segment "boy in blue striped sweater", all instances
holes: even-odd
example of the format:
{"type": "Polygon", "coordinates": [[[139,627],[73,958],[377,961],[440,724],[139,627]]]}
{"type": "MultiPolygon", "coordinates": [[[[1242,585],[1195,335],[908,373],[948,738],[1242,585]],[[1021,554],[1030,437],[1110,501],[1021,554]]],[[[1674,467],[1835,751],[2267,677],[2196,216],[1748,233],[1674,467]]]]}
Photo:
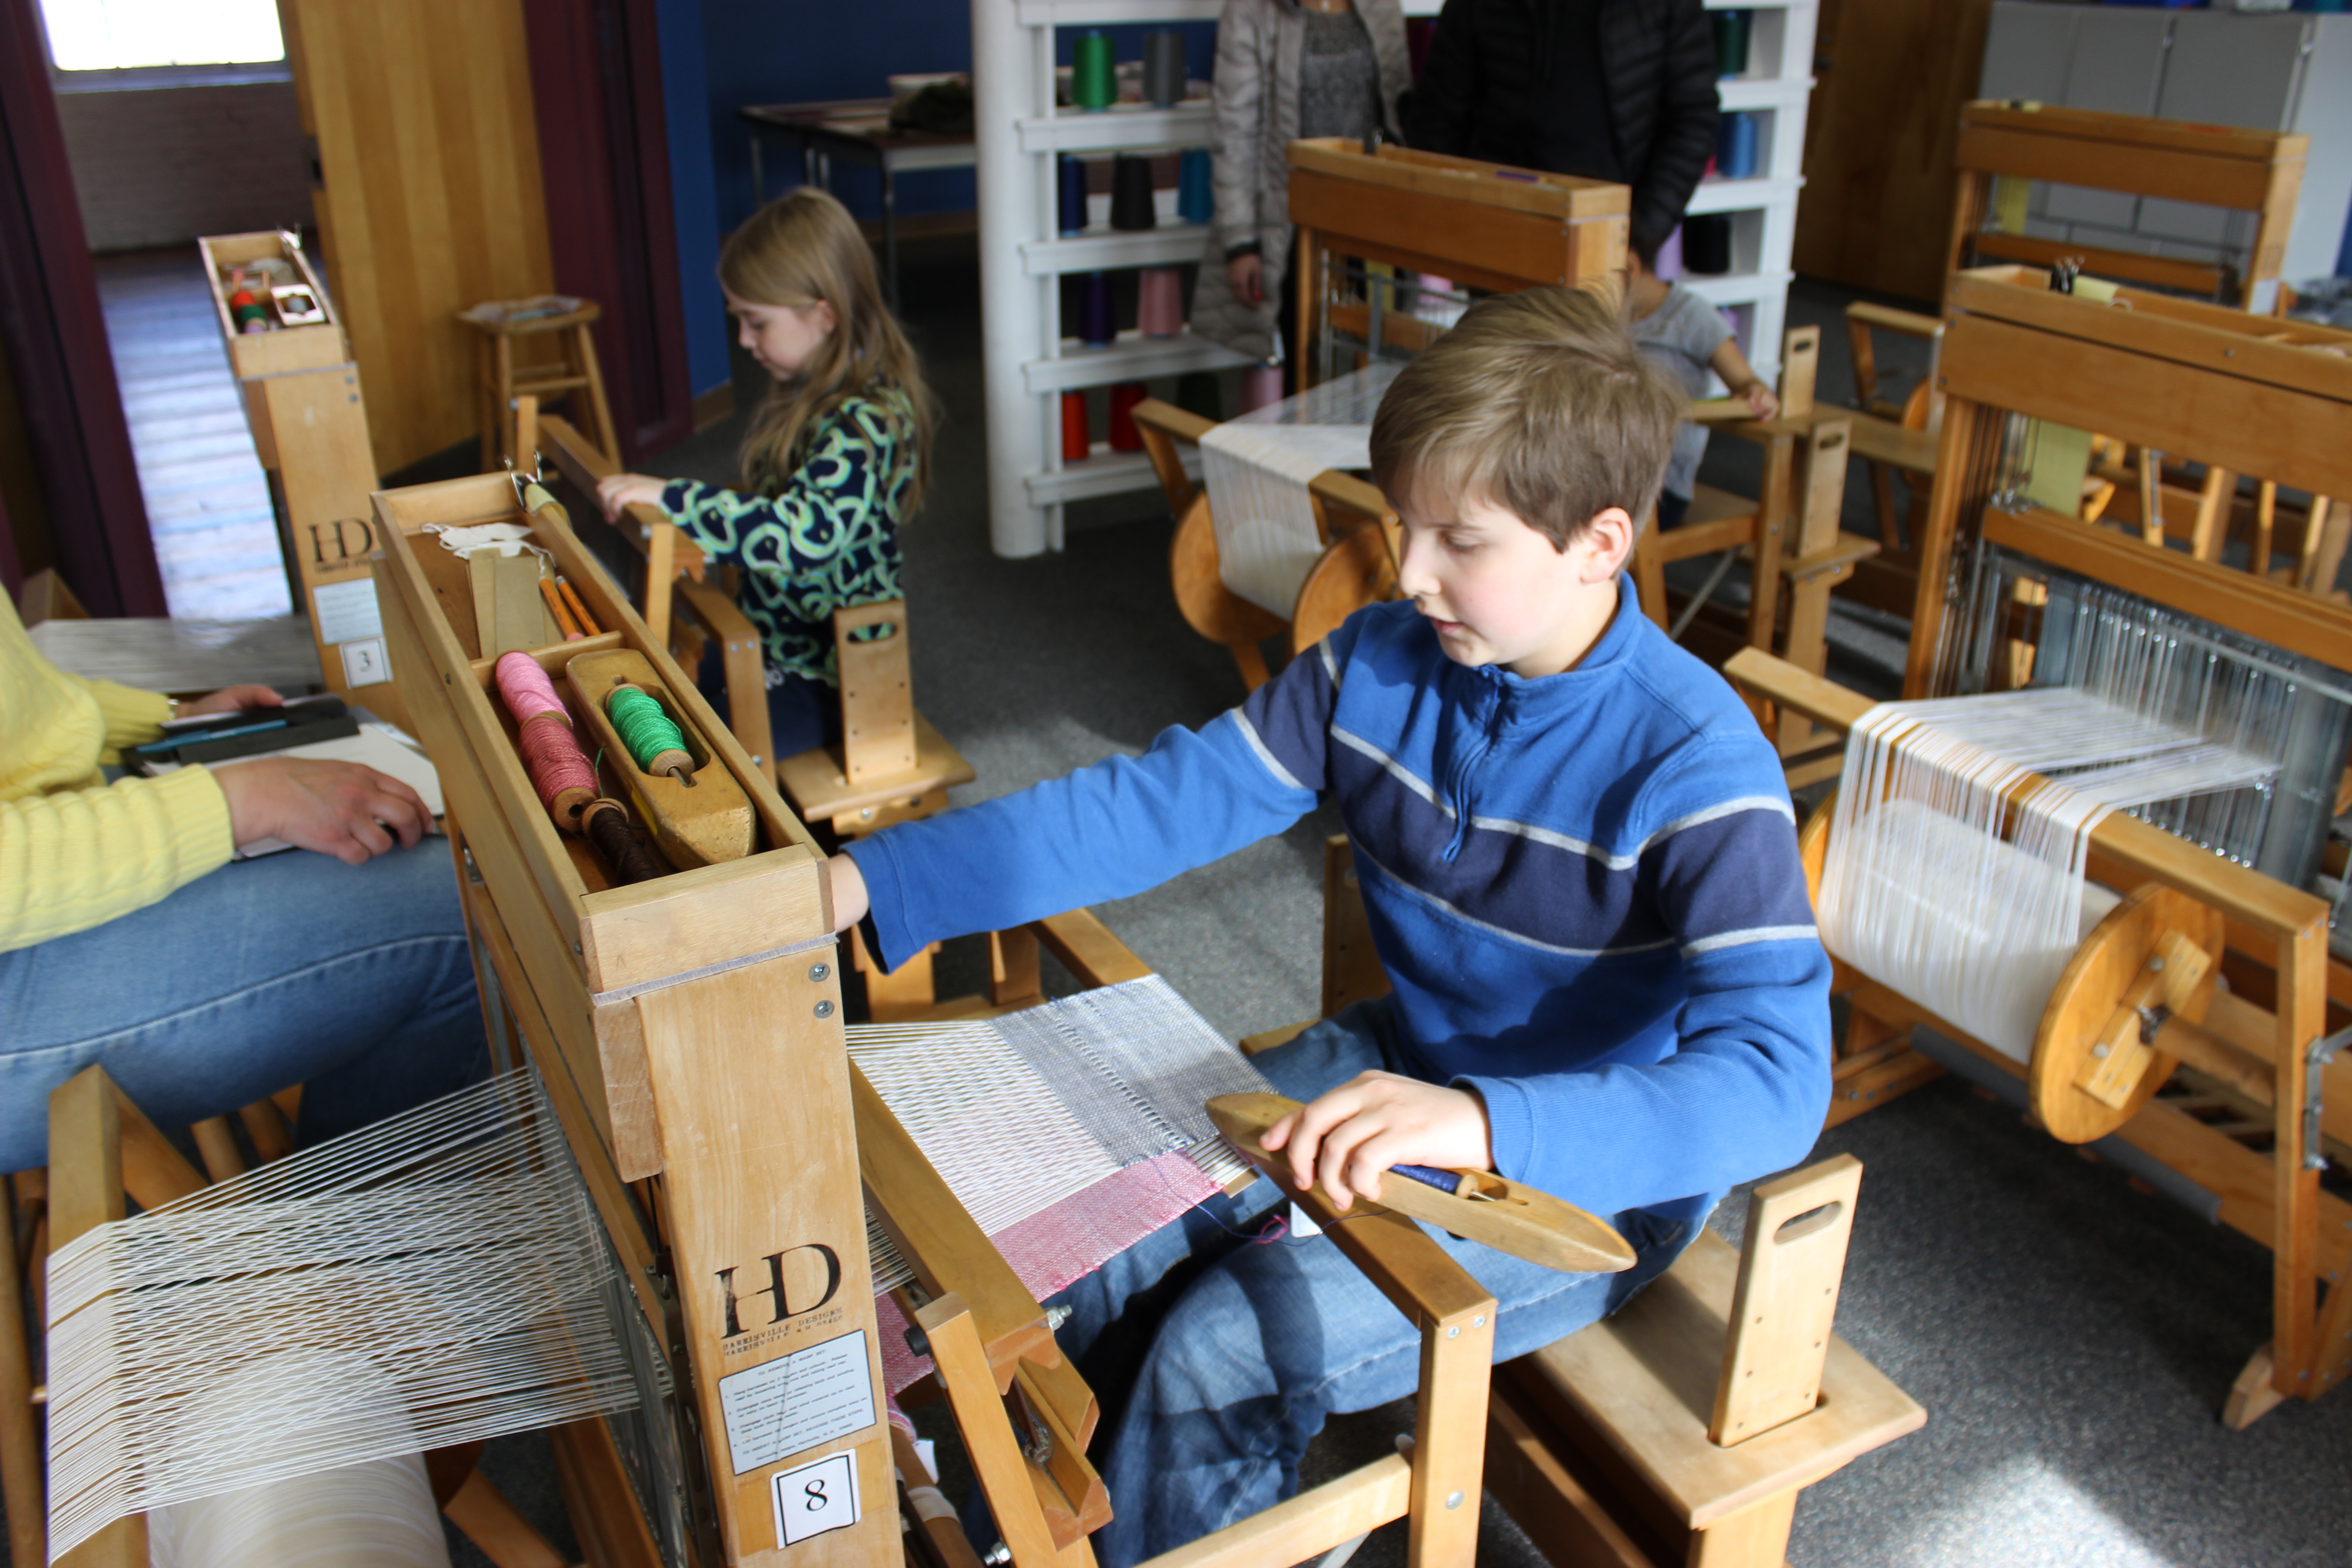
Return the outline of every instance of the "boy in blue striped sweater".
{"type": "MultiPolygon", "coordinates": [[[[1813,928],[1779,759],[1727,686],[1643,617],[1622,570],[1664,473],[1684,401],[1597,298],[1550,289],[1484,300],[1398,376],[1372,426],[1374,476],[1403,520],[1402,601],[1370,606],[1221,719],[1027,791],[859,840],[830,867],[838,922],[861,919],[888,964],[930,942],[1129,895],[1286,827],[1328,792],[1343,814],[1391,995],[1316,1026],[1256,1063],[1303,1110],[1267,1134],[1300,1184],[1318,1181],[1343,1209],[1393,1163],[1493,1169],[1612,1219],[1641,1256],[1625,1275],[1563,1276],[1450,1237],[1439,1239],[1500,1302],[1494,1359],[1518,1356],[1603,1316],[1673,1260],[1728,1187],[1798,1162],[1812,1145],[1829,1100],[1828,961],[1813,928]]],[[[1123,1390],[1098,1364],[1115,1343],[1143,1344],[1103,1468],[1116,1516],[1094,1544],[1110,1568],[1173,1548],[1295,1493],[1299,1458],[1327,1415],[1395,1400],[1416,1385],[1417,1333],[1327,1240],[1238,1246],[1233,1230],[1280,1199],[1262,1180],[1228,1208],[1186,1215],[1070,1289],[1061,1342],[1113,1402],[1123,1390]]]]}

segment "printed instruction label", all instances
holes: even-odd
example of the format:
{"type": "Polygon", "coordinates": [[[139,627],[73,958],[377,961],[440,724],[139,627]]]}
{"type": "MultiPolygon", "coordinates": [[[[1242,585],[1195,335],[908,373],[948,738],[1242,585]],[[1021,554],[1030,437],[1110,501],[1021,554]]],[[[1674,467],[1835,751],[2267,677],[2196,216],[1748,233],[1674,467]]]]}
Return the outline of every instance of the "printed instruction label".
{"type": "Polygon", "coordinates": [[[353,640],[382,637],[383,628],[375,585],[372,575],[363,574],[346,581],[320,585],[312,590],[317,634],[320,644],[336,645],[353,640]]]}
{"type": "Polygon", "coordinates": [[[734,1472],[740,1475],[874,1425],[877,1415],[866,1332],[862,1329],[719,1380],[723,1415],[734,1472]]]}
{"type": "Polygon", "coordinates": [[[790,1546],[829,1531],[853,1526],[860,1518],[855,1451],[844,1451],[775,1476],[772,1483],[778,1539],[782,1545],[790,1546]]]}

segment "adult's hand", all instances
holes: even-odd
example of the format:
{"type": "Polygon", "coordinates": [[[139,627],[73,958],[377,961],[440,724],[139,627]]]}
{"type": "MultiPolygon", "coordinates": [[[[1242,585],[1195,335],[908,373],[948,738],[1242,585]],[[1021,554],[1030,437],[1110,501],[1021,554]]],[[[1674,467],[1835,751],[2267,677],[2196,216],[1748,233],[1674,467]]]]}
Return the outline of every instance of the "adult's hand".
{"type": "Polygon", "coordinates": [[[1246,252],[1230,258],[1227,263],[1229,288],[1235,299],[1251,307],[1258,306],[1264,299],[1264,274],[1262,256],[1254,252],[1246,252]]]}
{"type": "Polygon", "coordinates": [[[272,837],[356,866],[399,845],[412,847],[431,827],[431,813],[421,797],[404,783],[362,764],[308,758],[268,757],[214,769],[214,775],[227,800],[234,842],[239,848],[272,837]]]}
{"type": "Polygon", "coordinates": [[[267,686],[256,684],[239,684],[181,703],[176,711],[183,717],[234,712],[251,708],[271,708],[282,706],[283,699],[277,691],[267,686]]]}
{"type": "Polygon", "coordinates": [[[635,473],[618,473],[606,476],[597,482],[597,497],[606,521],[617,524],[623,512],[631,505],[641,503],[658,507],[667,480],[635,473]]]}
{"type": "Polygon", "coordinates": [[[1287,1149],[1292,1186],[1302,1189],[1319,1183],[1337,1209],[1346,1212],[1357,1195],[1376,1200],[1381,1174],[1396,1163],[1486,1171],[1492,1168],[1491,1131],[1483,1100],[1477,1094],[1372,1069],[1328,1091],[1272,1125],[1259,1142],[1267,1152],[1287,1149]]]}

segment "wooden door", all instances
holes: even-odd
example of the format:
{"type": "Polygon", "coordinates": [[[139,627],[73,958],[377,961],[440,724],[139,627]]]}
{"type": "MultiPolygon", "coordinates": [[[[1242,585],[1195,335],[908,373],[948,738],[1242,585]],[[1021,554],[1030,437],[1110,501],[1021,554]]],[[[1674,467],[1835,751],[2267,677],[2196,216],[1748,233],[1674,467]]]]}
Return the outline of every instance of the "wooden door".
{"type": "Polygon", "coordinates": [[[1816,88],[1812,98],[1793,254],[1796,272],[1843,285],[1927,302],[1940,300],[1956,186],[1953,161],[1959,106],[1976,93],[1992,0],[1824,0],[1820,13],[1816,88]]]}
{"type": "Polygon", "coordinates": [[[550,291],[552,274],[521,0],[278,0],[312,162],[315,205],[329,281],[361,371],[376,466],[389,473],[477,436],[473,334],[454,315],[473,303],[550,291]]]}

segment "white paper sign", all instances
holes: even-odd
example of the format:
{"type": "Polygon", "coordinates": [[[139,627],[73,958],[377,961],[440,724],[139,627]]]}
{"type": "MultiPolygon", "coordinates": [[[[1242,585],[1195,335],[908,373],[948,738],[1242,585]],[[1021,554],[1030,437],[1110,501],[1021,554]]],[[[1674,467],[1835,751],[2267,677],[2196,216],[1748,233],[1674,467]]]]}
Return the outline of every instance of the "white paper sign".
{"type": "Polygon", "coordinates": [[[346,678],[346,687],[353,689],[386,682],[392,678],[383,639],[380,636],[344,641],[339,647],[346,678]]]}
{"type": "Polygon", "coordinates": [[[341,582],[320,585],[312,591],[319,642],[331,646],[354,639],[380,637],[383,631],[373,577],[362,575],[341,582]]]}
{"type": "Polygon", "coordinates": [[[862,1329],[719,1380],[724,1422],[735,1473],[740,1475],[874,1425],[877,1414],[865,1332],[862,1329]]]}
{"type": "Polygon", "coordinates": [[[790,1546],[824,1532],[854,1525],[860,1517],[855,1451],[841,1451],[808,1465],[777,1474],[772,1480],[777,1534],[782,1545],[790,1546]]]}

